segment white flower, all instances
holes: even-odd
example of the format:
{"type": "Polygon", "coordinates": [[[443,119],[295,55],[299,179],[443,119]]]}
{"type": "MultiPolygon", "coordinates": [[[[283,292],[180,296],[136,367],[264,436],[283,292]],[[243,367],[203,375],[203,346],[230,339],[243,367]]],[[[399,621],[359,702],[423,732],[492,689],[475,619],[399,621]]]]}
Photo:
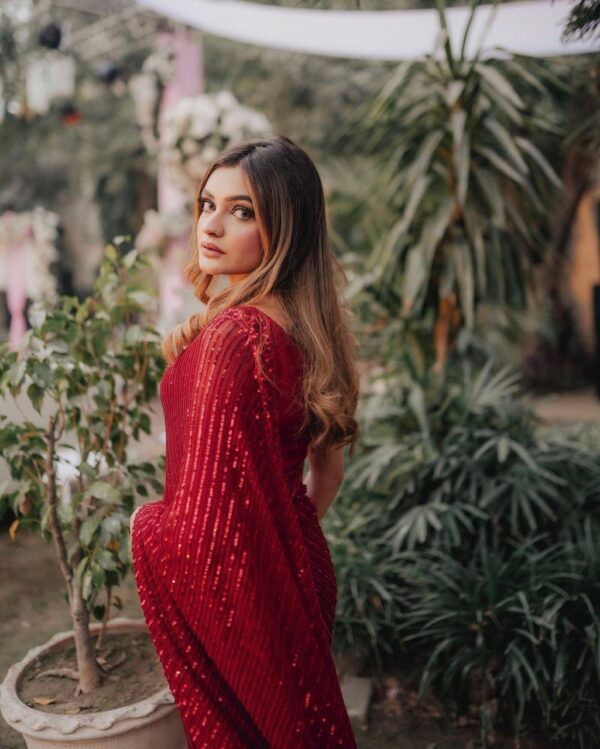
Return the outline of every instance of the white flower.
{"type": "Polygon", "coordinates": [[[197,141],[192,138],[186,137],[183,141],[180,147],[183,154],[187,156],[190,156],[194,154],[198,151],[200,147],[197,141]]]}
{"type": "Polygon", "coordinates": [[[222,110],[227,110],[232,109],[240,105],[238,101],[231,91],[227,90],[221,90],[214,95],[215,101],[218,107],[222,110]]]}
{"type": "Polygon", "coordinates": [[[261,113],[254,110],[246,109],[246,125],[251,133],[260,136],[267,136],[271,131],[271,127],[268,118],[261,113]]]}
{"type": "Polygon", "coordinates": [[[205,94],[197,96],[181,98],[173,107],[162,114],[160,123],[159,162],[168,172],[171,179],[188,191],[196,181],[202,178],[208,166],[219,154],[218,143],[236,143],[253,136],[265,136],[271,132],[270,124],[267,118],[261,113],[241,105],[232,93],[224,89],[214,94],[205,94]]]}
{"type": "Polygon", "coordinates": [[[208,163],[203,151],[189,159],[185,163],[185,170],[193,179],[201,179],[205,173],[208,163]]]}
{"type": "Polygon", "coordinates": [[[212,161],[218,156],[219,152],[217,148],[214,145],[210,144],[203,149],[202,154],[207,164],[212,161]]]}

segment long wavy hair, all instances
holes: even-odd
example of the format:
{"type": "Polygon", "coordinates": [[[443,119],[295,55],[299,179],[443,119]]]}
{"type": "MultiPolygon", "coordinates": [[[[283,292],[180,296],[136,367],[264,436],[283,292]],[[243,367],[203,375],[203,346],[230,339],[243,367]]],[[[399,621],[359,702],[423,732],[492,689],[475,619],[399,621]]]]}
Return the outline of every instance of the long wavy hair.
{"type": "Polygon", "coordinates": [[[203,328],[221,311],[239,305],[257,303],[269,295],[278,298],[292,326],[288,332],[303,354],[304,368],[302,402],[305,414],[302,429],[309,428],[312,449],[322,452],[331,446],[350,445],[350,456],[354,453],[359,427],[354,417],[359,397],[359,378],[355,363],[358,341],[350,329],[352,314],[342,301],[340,292],[347,284],[347,277],[331,247],[328,234],[324,191],[317,169],[306,152],[282,134],[269,139],[253,139],[226,149],[208,166],[197,193],[189,258],[183,272],[194,288],[194,294],[205,306],[201,312],[195,313],[164,337],[162,344],[162,353],[168,364],[172,364],[203,328]],[[200,269],[196,232],[201,209],[200,197],[211,174],[218,168],[239,166],[247,177],[264,252],[260,265],[241,280],[212,293],[214,276],[200,269]]]}

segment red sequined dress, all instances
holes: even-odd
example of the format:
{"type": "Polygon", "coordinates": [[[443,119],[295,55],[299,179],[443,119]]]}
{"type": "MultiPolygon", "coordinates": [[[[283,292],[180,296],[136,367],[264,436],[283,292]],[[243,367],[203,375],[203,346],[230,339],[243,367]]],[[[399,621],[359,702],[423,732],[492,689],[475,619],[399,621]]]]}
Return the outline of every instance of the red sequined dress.
{"type": "Polygon", "coordinates": [[[166,470],[164,498],[144,504],[135,516],[131,537],[133,563],[140,602],[152,639],[182,719],[190,749],[357,749],[343,699],[331,649],[337,589],[331,557],[312,502],[301,479],[309,442],[305,431],[294,437],[303,417],[296,399],[301,392],[302,354],[287,332],[268,315],[252,305],[239,305],[220,312],[165,371],[159,387],[166,425],[166,470]],[[261,363],[275,387],[260,372],[255,355],[262,339],[261,363]]]}

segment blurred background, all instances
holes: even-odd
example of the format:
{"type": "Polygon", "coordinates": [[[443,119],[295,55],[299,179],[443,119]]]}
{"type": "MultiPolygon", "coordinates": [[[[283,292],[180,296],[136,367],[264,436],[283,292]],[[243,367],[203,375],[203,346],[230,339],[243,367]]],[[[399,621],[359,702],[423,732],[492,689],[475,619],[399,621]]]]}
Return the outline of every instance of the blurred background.
{"type": "MultiPolygon", "coordinates": [[[[600,728],[600,449],[600,59],[599,2],[502,2],[471,26],[478,3],[387,2],[383,0],[204,2],[190,18],[176,2],[0,0],[0,338],[16,351],[32,324],[27,313],[35,301],[92,296],[106,244],[127,236],[149,263],[146,280],[153,300],[152,321],[163,334],[200,307],[182,273],[191,234],[194,191],[208,162],[229,143],[279,132],[305,148],[317,164],[326,192],[332,246],[347,274],[345,294],[359,343],[361,449],[347,464],[345,484],[323,524],[332,551],[339,587],[335,653],[365,696],[356,717],[363,747],[461,747],[470,746],[593,747],[600,728]],[[337,11],[374,16],[358,26],[333,23],[317,35],[322,17],[337,11]],[[399,12],[382,25],[375,11],[399,12]]],[[[19,511],[13,500],[1,502],[0,579],[2,658],[0,671],[67,622],[49,547],[24,529],[8,537],[19,511]]],[[[159,400],[154,397],[151,429],[131,446],[135,458],[156,462],[164,452],[164,427],[159,400]]],[[[10,417],[45,421],[24,395],[1,406],[10,417]]],[[[126,612],[140,614],[131,577],[122,593],[126,612]]],[[[7,727],[1,746],[22,746],[7,727]]],[[[6,464],[0,471],[6,493],[10,474],[6,464]]]]}

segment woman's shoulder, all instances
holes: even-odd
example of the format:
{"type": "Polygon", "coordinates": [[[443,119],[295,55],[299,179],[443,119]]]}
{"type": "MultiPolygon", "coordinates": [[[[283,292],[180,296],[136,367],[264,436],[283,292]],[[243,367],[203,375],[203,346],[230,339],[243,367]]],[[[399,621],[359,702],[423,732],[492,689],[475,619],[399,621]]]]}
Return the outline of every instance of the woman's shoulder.
{"type": "Polygon", "coordinates": [[[261,328],[260,321],[255,309],[247,305],[240,305],[233,307],[229,307],[221,311],[206,325],[205,330],[212,338],[215,335],[236,338],[250,342],[256,333],[259,333],[261,328]]]}
{"type": "Polygon", "coordinates": [[[259,340],[264,338],[265,327],[266,321],[261,317],[256,309],[245,305],[234,307],[229,307],[216,314],[207,324],[203,326],[188,347],[198,350],[209,348],[240,348],[251,354],[259,340]]]}
{"type": "Polygon", "coordinates": [[[274,362],[282,359],[287,360],[291,355],[293,361],[303,358],[297,345],[287,331],[265,312],[251,305],[237,305],[220,311],[202,328],[188,347],[197,353],[189,355],[202,357],[201,352],[210,349],[214,352],[219,349],[224,350],[238,349],[238,356],[243,356],[256,359],[258,351],[262,357],[265,352],[274,362]]]}
{"type": "Polygon", "coordinates": [[[284,339],[292,342],[292,336],[284,327],[282,323],[275,319],[273,315],[254,305],[243,304],[227,308],[216,315],[207,327],[207,329],[214,325],[220,330],[233,333],[237,331],[247,335],[253,340],[264,335],[268,338],[275,340],[284,339]]]}

